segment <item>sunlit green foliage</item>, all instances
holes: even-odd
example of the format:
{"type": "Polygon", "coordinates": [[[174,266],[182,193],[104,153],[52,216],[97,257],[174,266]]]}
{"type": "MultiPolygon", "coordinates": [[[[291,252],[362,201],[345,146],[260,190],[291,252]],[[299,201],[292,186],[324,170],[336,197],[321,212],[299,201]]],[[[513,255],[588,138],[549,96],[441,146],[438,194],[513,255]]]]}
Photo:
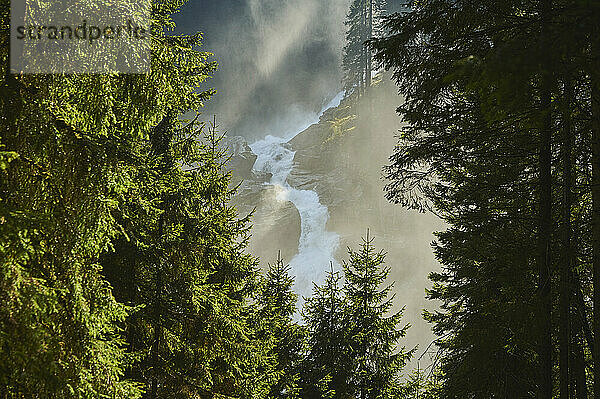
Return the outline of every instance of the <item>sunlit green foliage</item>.
{"type": "Polygon", "coordinates": [[[299,398],[299,384],[302,377],[300,367],[305,348],[306,328],[295,321],[297,314],[297,296],[293,290],[294,281],[290,274],[290,268],[279,255],[275,263],[270,264],[265,276],[261,278],[262,284],[258,291],[256,319],[259,324],[257,331],[257,336],[264,340],[272,343],[270,350],[273,362],[273,373],[275,380],[267,397],[272,398],[299,398]]]}
{"type": "MultiPolygon", "coordinates": [[[[200,89],[216,65],[208,60],[209,54],[198,50],[201,37],[166,34],[174,25],[171,16],[183,3],[176,1],[154,2],[151,73],[137,75],[11,75],[8,70],[8,40],[4,40],[1,52],[4,81],[1,88],[0,255],[1,280],[0,313],[1,349],[0,392],[18,397],[138,397],[145,390],[147,397],[191,397],[220,394],[239,397],[262,397],[271,387],[263,375],[263,345],[252,337],[246,323],[250,310],[246,301],[256,275],[253,258],[243,254],[247,225],[228,204],[231,194],[228,175],[222,174],[216,139],[198,140],[202,133],[197,123],[188,124],[180,119],[185,112],[198,110],[213,92],[200,89]]],[[[8,2],[2,2],[2,26],[7,27],[9,15],[8,2]]]]}

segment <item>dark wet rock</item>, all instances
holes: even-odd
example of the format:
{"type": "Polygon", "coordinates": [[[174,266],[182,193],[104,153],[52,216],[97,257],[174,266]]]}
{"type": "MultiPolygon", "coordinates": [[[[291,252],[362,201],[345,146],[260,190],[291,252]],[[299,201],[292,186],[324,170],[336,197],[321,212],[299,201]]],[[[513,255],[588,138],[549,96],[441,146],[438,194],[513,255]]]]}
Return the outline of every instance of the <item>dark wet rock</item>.
{"type": "Polygon", "coordinates": [[[227,163],[228,169],[232,170],[234,175],[238,179],[253,179],[257,177],[254,174],[253,167],[257,157],[252,151],[244,137],[237,136],[233,137],[225,137],[223,144],[227,151],[230,158],[227,163]]]}

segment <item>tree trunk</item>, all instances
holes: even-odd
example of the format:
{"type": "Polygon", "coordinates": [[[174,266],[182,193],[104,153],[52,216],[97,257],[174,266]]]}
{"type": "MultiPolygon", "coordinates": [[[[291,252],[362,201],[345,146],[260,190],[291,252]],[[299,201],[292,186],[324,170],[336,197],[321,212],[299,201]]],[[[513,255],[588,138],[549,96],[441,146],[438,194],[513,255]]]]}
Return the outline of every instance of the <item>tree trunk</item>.
{"type": "MultiPolygon", "coordinates": [[[[367,6],[366,15],[367,19],[366,24],[366,31],[365,40],[369,40],[372,36],[373,28],[373,0],[367,0],[367,6]]],[[[371,83],[372,57],[372,53],[370,49],[365,45],[365,63],[366,61],[365,70],[365,74],[366,80],[365,84],[366,90],[369,90],[371,83]]]]}
{"type": "Polygon", "coordinates": [[[561,151],[561,155],[563,163],[563,210],[562,260],[560,265],[559,314],[559,364],[560,386],[560,399],[569,399],[569,392],[570,324],[571,269],[572,255],[571,241],[572,237],[571,215],[572,211],[572,188],[573,184],[572,155],[573,140],[571,118],[572,86],[568,77],[565,82],[563,110],[562,114],[563,124],[562,128],[563,132],[561,151]]]}
{"type": "MultiPolygon", "coordinates": [[[[571,272],[572,290],[572,306],[573,312],[571,316],[572,323],[573,339],[571,342],[572,348],[572,361],[571,372],[573,376],[576,394],[571,398],[582,399],[588,399],[589,393],[588,393],[586,369],[587,366],[584,353],[586,345],[592,355],[594,346],[593,339],[583,294],[581,281],[577,270],[579,264],[573,263],[571,272]]],[[[582,232],[581,223],[581,219],[574,219],[573,223],[572,238],[572,249],[575,253],[575,248],[580,239],[578,232],[582,232]]],[[[572,258],[572,262],[574,262],[576,258],[572,258]]]]}
{"type": "MultiPolygon", "coordinates": [[[[552,211],[552,185],[551,164],[552,158],[551,149],[552,127],[551,98],[551,77],[550,64],[547,59],[543,61],[541,73],[541,88],[540,92],[541,108],[539,155],[539,210],[538,257],[537,262],[539,277],[539,293],[540,305],[538,309],[539,329],[539,352],[540,372],[538,386],[538,399],[552,399],[552,348],[551,325],[551,247],[552,211]]],[[[543,0],[541,4],[541,34],[543,49],[549,48],[543,45],[548,35],[549,17],[552,5],[551,0],[543,0]]]]}
{"type": "MultiPolygon", "coordinates": [[[[593,59],[592,66],[590,73],[591,78],[592,104],[592,185],[591,189],[592,193],[592,241],[593,263],[593,325],[594,349],[593,353],[594,373],[594,398],[600,399],[600,78],[597,68],[600,66],[596,56],[600,51],[600,46],[596,35],[592,48],[592,55],[593,59]]],[[[596,26],[593,31],[597,35],[599,30],[596,26]]]]}
{"type": "MultiPolygon", "coordinates": [[[[539,230],[538,247],[538,261],[540,306],[539,308],[540,332],[539,354],[541,371],[540,382],[540,398],[551,399],[552,385],[551,375],[552,369],[551,311],[551,279],[550,275],[551,257],[551,232],[552,224],[551,207],[552,203],[551,184],[551,129],[549,121],[550,113],[547,109],[548,116],[544,117],[544,126],[541,132],[541,141],[539,162],[540,176],[539,230]]],[[[544,96],[543,104],[550,104],[549,92],[544,96]]]]}

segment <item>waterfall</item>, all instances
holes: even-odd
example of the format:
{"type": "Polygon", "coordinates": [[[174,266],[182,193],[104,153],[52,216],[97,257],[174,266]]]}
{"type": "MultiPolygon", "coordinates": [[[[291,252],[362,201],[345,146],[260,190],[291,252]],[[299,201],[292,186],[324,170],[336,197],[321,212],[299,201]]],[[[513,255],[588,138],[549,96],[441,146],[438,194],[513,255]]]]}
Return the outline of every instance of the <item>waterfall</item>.
{"type": "Polygon", "coordinates": [[[330,262],[338,265],[333,256],[339,245],[339,237],[336,233],[327,231],[326,226],[329,216],[328,208],[321,203],[318,194],[313,190],[300,190],[292,187],[288,184],[287,179],[292,170],[295,152],[286,147],[287,142],[313,124],[318,122],[323,113],[328,109],[339,105],[344,96],[344,92],[340,92],[319,114],[311,115],[307,117],[305,125],[297,127],[284,137],[277,137],[270,135],[250,145],[257,158],[253,168],[257,171],[269,173],[273,176],[267,184],[274,187],[278,201],[289,201],[297,208],[301,221],[301,232],[298,247],[298,253],[290,262],[291,271],[295,279],[295,290],[300,298],[311,295],[313,283],[321,284],[324,280],[326,274],[330,267],[330,262]]]}

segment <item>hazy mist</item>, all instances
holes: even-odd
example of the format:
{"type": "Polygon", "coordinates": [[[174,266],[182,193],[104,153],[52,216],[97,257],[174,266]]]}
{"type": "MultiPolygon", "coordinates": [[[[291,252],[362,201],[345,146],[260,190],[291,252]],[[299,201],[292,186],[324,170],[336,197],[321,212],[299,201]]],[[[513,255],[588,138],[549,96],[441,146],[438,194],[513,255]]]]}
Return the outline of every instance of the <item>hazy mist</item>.
{"type": "Polygon", "coordinates": [[[284,0],[223,0],[219,1],[190,1],[184,8],[178,21],[178,30],[185,32],[202,31],[205,35],[205,50],[215,53],[215,58],[219,63],[219,70],[209,84],[217,89],[218,93],[202,112],[218,115],[221,126],[231,134],[245,136],[251,141],[264,137],[266,132],[276,135],[287,125],[290,119],[300,119],[304,114],[317,112],[327,102],[327,98],[338,91],[341,77],[340,66],[344,32],[343,22],[349,0],[304,0],[300,1],[284,0]]]}
{"type": "MultiPolygon", "coordinates": [[[[204,50],[214,53],[220,68],[206,86],[216,88],[218,93],[207,105],[203,111],[207,115],[216,114],[222,128],[228,131],[230,135],[247,137],[250,142],[264,137],[266,133],[276,135],[289,126],[289,120],[299,120],[307,113],[317,113],[339,90],[342,75],[340,69],[345,30],[344,21],[350,0],[221,0],[217,1],[199,0],[190,0],[176,17],[177,31],[188,33],[200,31],[204,33],[204,50]]],[[[399,9],[404,0],[388,0],[388,9],[392,11],[399,9]]]]}
{"type": "MultiPolygon", "coordinates": [[[[192,1],[185,6],[178,21],[178,30],[184,32],[203,31],[205,50],[213,52],[220,68],[207,87],[215,87],[218,93],[202,111],[207,115],[216,114],[220,125],[231,136],[244,136],[250,144],[269,135],[287,137],[305,129],[323,107],[340,90],[342,74],[340,68],[345,29],[344,22],[349,0],[225,0],[221,1],[192,1]]],[[[337,150],[355,159],[366,179],[372,183],[353,188],[317,177],[318,182],[309,184],[329,206],[330,218],[326,229],[340,235],[340,244],[336,254],[338,262],[347,259],[346,246],[358,247],[368,227],[375,238],[375,246],[388,252],[387,265],[391,267],[390,282],[394,282],[396,311],[406,304],[404,321],[413,324],[404,343],[409,348],[420,345],[419,356],[433,338],[430,327],[421,317],[423,308],[435,308],[425,298],[425,288],[429,286],[428,273],[439,268],[431,252],[432,232],[444,227],[435,217],[406,210],[385,200],[381,168],[392,153],[401,121],[395,111],[401,100],[392,84],[387,89],[380,91],[372,101],[379,107],[378,117],[356,128],[365,133],[363,141],[350,141],[337,150]]],[[[256,208],[249,251],[260,257],[263,266],[275,259],[279,249],[288,262],[297,254],[300,232],[298,212],[291,203],[278,200],[278,191],[268,187],[250,202],[241,206],[242,213],[256,208]]],[[[334,159],[343,172],[345,159],[334,159]]],[[[401,1],[391,2],[390,9],[397,9],[401,1]]],[[[368,114],[370,109],[360,109],[360,114],[368,114]]],[[[310,287],[301,287],[304,292],[310,287]]]]}

